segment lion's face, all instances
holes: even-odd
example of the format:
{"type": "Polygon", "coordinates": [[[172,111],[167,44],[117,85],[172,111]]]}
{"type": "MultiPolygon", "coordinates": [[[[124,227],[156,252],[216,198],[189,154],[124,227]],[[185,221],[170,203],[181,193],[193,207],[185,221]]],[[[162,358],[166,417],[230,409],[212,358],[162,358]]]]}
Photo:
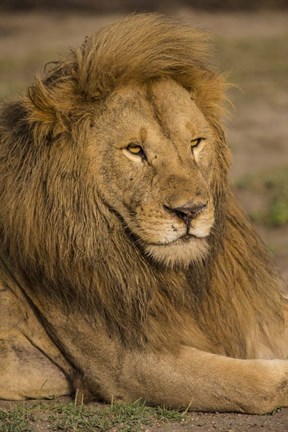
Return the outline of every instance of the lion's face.
{"type": "Polygon", "coordinates": [[[212,129],[196,105],[188,91],[170,79],[162,79],[144,84],[130,84],[117,89],[109,98],[93,130],[95,131],[89,144],[89,150],[92,162],[91,167],[94,174],[100,196],[108,207],[114,212],[133,235],[145,252],[157,261],[169,266],[177,265],[186,266],[192,261],[202,258],[207,252],[208,248],[207,240],[214,222],[214,210],[211,186],[213,180],[214,152],[215,139],[212,129]]]}

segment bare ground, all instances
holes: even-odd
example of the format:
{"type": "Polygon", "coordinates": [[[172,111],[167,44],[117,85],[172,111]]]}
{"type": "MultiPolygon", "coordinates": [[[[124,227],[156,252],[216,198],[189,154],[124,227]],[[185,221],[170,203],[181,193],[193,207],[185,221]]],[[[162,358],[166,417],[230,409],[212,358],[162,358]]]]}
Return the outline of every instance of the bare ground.
{"type": "MultiPolygon", "coordinates": [[[[232,97],[235,107],[227,124],[227,136],[233,153],[232,180],[236,181],[249,175],[281,169],[288,169],[288,124],[287,120],[288,104],[288,12],[264,12],[244,14],[196,12],[188,9],[177,10],[174,14],[217,35],[217,56],[225,69],[231,71],[231,79],[241,86],[241,91],[233,90],[232,97]]],[[[103,15],[99,16],[60,13],[0,14],[0,98],[13,97],[23,90],[34,74],[45,62],[55,59],[64,48],[77,46],[86,35],[94,32],[98,27],[120,16],[103,15]]],[[[261,416],[253,416],[237,414],[219,414],[191,413],[182,421],[166,423],[155,421],[152,426],[143,426],[142,430],[159,432],[202,431],[242,432],[254,431],[288,432],[288,409],[284,409],[271,415],[261,416]]],[[[288,228],[287,223],[275,229],[262,224],[255,226],[269,247],[275,253],[275,260],[284,276],[288,276],[288,228]]],[[[262,196],[252,190],[238,190],[239,198],[247,212],[260,209],[263,204],[262,196]]],[[[30,421],[30,430],[40,432],[56,430],[51,422],[40,416],[42,421],[30,421]]],[[[0,402],[0,409],[15,409],[20,403],[0,402]]],[[[112,430],[137,430],[132,426],[126,429],[119,425],[112,430]]],[[[13,428],[4,431],[16,432],[22,430],[13,428]]],[[[76,426],[65,431],[79,430],[76,426]]]]}

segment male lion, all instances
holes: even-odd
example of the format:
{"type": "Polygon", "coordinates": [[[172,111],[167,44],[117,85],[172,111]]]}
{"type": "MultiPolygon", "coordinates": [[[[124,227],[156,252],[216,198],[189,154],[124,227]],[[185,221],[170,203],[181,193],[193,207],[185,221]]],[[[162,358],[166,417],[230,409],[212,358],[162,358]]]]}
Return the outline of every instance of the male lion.
{"type": "Polygon", "coordinates": [[[141,398],[149,404],[194,410],[263,413],[288,404],[288,316],[287,295],[275,273],[264,248],[235,199],[227,175],[230,158],[221,126],[221,116],[226,84],[222,76],[208,65],[206,35],[157,15],[135,15],[110,25],[86,40],[81,49],[73,51],[33,83],[21,101],[3,104],[0,119],[0,234],[1,238],[0,399],[40,398],[69,394],[77,390],[83,395],[107,401],[126,402],[141,398]]]}

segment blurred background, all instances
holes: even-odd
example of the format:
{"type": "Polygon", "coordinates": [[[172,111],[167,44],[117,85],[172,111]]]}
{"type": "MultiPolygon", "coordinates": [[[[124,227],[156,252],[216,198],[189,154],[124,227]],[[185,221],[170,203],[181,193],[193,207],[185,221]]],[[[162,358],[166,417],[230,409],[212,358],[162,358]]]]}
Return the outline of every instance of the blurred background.
{"type": "Polygon", "coordinates": [[[233,154],[232,179],[241,203],[265,241],[284,275],[288,276],[288,0],[118,0],[0,0],[0,99],[18,98],[37,72],[42,71],[45,63],[57,59],[62,52],[81,43],[85,36],[94,32],[103,25],[131,12],[156,11],[177,17],[212,33],[215,41],[215,60],[220,69],[228,73],[231,81],[237,85],[229,94],[234,106],[226,123],[227,139],[233,154]]]}

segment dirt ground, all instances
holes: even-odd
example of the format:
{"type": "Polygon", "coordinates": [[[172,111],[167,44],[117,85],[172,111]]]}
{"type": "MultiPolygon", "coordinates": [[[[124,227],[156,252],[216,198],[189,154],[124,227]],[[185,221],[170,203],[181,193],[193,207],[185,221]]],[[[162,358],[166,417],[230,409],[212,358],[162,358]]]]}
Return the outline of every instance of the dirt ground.
{"type": "Polygon", "coordinates": [[[214,414],[208,413],[194,413],[190,414],[189,419],[185,425],[185,423],[164,425],[159,427],[147,428],[145,432],[217,432],[215,431],[227,432],[288,432],[288,410],[286,409],[270,416],[255,416],[239,414],[218,413],[214,414]]]}
{"type": "MultiPolygon", "coordinates": [[[[215,33],[216,45],[216,56],[222,68],[230,72],[231,79],[239,85],[241,90],[234,89],[231,94],[234,106],[227,122],[227,138],[233,154],[232,179],[236,184],[251,175],[256,175],[279,170],[288,170],[288,25],[288,12],[230,13],[211,13],[197,12],[187,9],[179,9],[173,13],[195,25],[215,33]]],[[[79,45],[86,35],[94,32],[100,26],[117,18],[117,16],[103,15],[99,16],[60,13],[54,14],[0,14],[0,98],[14,97],[21,92],[45,62],[52,60],[65,48],[79,45]]],[[[192,431],[212,432],[216,431],[227,432],[288,432],[288,409],[284,409],[271,415],[263,416],[254,416],[235,414],[213,414],[191,413],[187,421],[142,427],[147,431],[169,432],[192,431]]],[[[275,256],[276,261],[284,277],[288,279],[288,223],[273,228],[260,223],[255,226],[275,256]]],[[[248,213],[260,208],[265,197],[252,189],[237,191],[239,198],[248,213]]],[[[45,428],[45,421],[40,428],[31,425],[31,430],[46,432],[53,429],[45,428]]],[[[16,404],[0,403],[0,408],[14,408],[16,404]]]]}

